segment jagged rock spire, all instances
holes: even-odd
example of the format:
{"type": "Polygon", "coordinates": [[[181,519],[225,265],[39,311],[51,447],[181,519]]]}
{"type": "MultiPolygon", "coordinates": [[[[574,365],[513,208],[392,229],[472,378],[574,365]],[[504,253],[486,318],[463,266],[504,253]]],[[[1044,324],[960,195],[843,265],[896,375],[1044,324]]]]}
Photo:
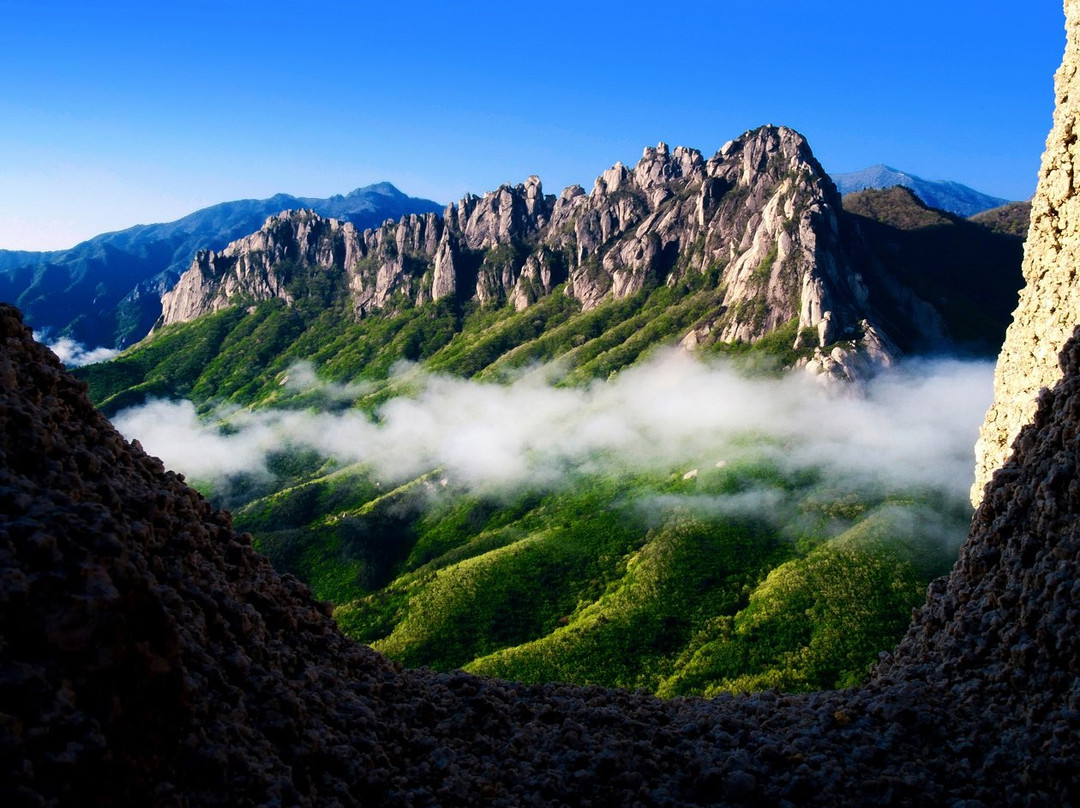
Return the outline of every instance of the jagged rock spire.
{"type": "MultiPolygon", "coordinates": [[[[685,335],[684,346],[691,348],[705,341],[754,341],[791,321],[797,321],[799,348],[824,348],[848,340],[848,349],[832,347],[812,362],[822,370],[846,363],[852,351],[886,360],[900,353],[883,327],[851,252],[840,237],[840,198],[802,135],[788,128],[769,125],[742,134],[706,161],[697,150],[660,144],[647,148],[633,169],[618,163],[598,176],[590,193],[574,185],[557,197],[545,194],[537,176],[517,185],[505,185],[481,197],[468,195],[440,216],[409,216],[365,232],[302,212],[271,217],[262,230],[217,252],[202,253],[163,301],[163,325],[187,320],[239,300],[294,299],[293,287],[278,265],[285,260],[341,275],[357,315],[384,309],[396,295],[404,295],[417,305],[448,298],[527,307],[560,285],[587,310],[611,297],[622,298],[663,284],[707,284],[722,292],[712,313],[685,335]]],[[[921,321],[934,321],[929,305],[921,321]]]]}
{"type": "Polygon", "coordinates": [[[1080,198],[1075,193],[1080,184],[1080,145],[1077,141],[1080,99],[1080,6],[1072,0],[1065,2],[1067,40],[1063,61],[1055,76],[1056,103],[1053,127],[1046,142],[1037,189],[1033,201],[1023,267],[1026,282],[1000,354],[994,382],[994,402],[987,414],[976,449],[976,477],[972,490],[972,502],[977,505],[983,497],[983,490],[994,471],[1004,465],[1019,429],[1032,419],[1040,389],[1051,387],[1063,376],[1057,357],[1080,320],[1080,198]]]}

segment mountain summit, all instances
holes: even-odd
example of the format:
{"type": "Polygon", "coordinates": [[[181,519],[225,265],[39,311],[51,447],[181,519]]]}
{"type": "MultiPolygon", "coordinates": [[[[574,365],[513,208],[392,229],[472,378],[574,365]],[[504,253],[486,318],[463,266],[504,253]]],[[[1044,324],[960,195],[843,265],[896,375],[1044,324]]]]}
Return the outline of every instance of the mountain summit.
{"type": "Polygon", "coordinates": [[[929,180],[895,169],[883,164],[878,164],[855,172],[834,174],[833,179],[842,194],[872,189],[885,189],[897,186],[909,187],[927,205],[966,217],[1007,204],[1010,200],[987,195],[960,183],[940,180],[929,180]]]}
{"type": "Polygon", "coordinates": [[[559,290],[583,311],[666,287],[682,294],[709,294],[695,317],[670,334],[688,348],[750,344],[778,332],[801,364],[845,376],[866,363],[887,363],[909,350],[945,350],[955,341],[938,309],[942,295],[919,296],[867,240],[854,219],[844,215],[839,194],[801,134],[786,127],[764,126],[733,139],[709,159],[690,147],[648,146],[634,168],[617,163],[597,178],[590,192],[573,185],[557,196],[545,194],[538,177],[479,196],[469,195],[438,214],[411,215],[366,231],[307,209],[271,216],[259,231],[218,250],[201,251],[173,289],[162,297],[162,326],[183,322],[235,305],[277,299],[291,306],[314,289],[337,289],[355,317],[444,301],[454,305],[507,306],[521,312],[559,290]]]}

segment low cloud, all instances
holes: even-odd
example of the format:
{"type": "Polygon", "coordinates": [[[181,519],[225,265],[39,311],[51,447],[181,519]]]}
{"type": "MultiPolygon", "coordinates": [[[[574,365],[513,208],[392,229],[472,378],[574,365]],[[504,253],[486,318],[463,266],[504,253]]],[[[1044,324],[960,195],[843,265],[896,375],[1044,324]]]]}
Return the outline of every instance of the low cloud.
{"type": "MultiPolygon", "coordinates": [[[[486,491],[511,490],[529,486],[557,488],[571,471],[646,471],[707,468],[746,456],[765,454],[789,469],[816,468],[845,481],[936,490],[962,501],[973,479],[973,448],[981,420],[992,399],[992,362],[928,361],[902,363],[857,391],[827,387],[806,374],[794,373],[778,379],[746,379],[721,363],[706,363],[680,352],[669,352],[623,372],[613,380],[574,388],[554,387],[538,372],[506,384],[483,383],[410,370],[411,395],[387,401],[373,419],[358,411],[244,411],[230,415],[226,431],[219,422],[198,419],[191,403],[157,401],[115,417],[119,430],[191,478],[208,480],[242,471],[265,471],[268,453],[287,447],[309,448],[345,463],[364,463],[386,484],[440,468],[455,483],[486,491]]],[[[290,384],[327,387],[306,370],[290,371],[290,384]]],[[[741,510],[750,501],[724,506],[741,510]]],[[[341,396],[356,392],[342,386],[341,396]]]]}
{"type": "MultiPolygon", "coordinates": [[[[120,351],[103,347],[89,349],[74,340],[64,337],[46,345],[60,360],[66,367],[74,367],[106,361],[116,356],[120,351]]],[[[40,339],[36,333],[34,339],[40,339]]]]}
{"type": "Polygon", "coordinates": [[[335,403],[351,403],[374,390],[375,385],[371,382],[341,383],[319,378],[311,362],[299,361],[290,366],[281,380],[281,385],[294,393],[314,395],[335,403]]]}

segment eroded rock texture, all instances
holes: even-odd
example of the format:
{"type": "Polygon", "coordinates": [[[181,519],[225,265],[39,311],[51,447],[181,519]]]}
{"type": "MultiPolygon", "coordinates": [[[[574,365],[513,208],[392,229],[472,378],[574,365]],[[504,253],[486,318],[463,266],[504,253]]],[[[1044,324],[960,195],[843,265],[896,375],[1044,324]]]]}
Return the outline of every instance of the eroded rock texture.
{"type": "Polygon", "coordinates": [[[1077,192],[1080,146],[1077,141],[1080,109],[1080,11],[1073,0],[1065,0],[1067,42],[1063,62],[1055,77],[1056,106],[1053,126],[1046,143],[1036,195],[1033,200],[1023,266],[1025,285],[1001,350],[995,376],[994,403],[987,414],[976,449],[976,478],[972,488],[972,502],[977,505],[993,472],[1003,464],[1021,427],[1032,419],[1039,391],[1061,379],[1058,355],[1080,318],[1080,196],[1077,192]]]}

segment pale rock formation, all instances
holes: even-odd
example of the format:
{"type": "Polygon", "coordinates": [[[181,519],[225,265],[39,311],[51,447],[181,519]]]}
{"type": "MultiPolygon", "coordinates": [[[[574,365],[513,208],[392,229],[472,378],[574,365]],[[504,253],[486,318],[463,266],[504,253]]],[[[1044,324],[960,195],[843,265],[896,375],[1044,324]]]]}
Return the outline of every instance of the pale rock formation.
{"type": "Polygon", "coordinates": [[[970,495],[975,506],[981,501],[986,483],[1008,458],[1014,440],[1023,425],[1029,423],[1035,410],[1039,391],[1053,386],[1062,376],[1058,355],[1080,321],[1080,198],[1075,194],[1080,172],[1080,146],[1077,142],[1077,115],[1080,109],[1080,11],[1073,2],[1065,3],[1067,40],[1063,61],[1055,76],[1056,104],[1053,127],[1047,139],[1036,194],[1033,201],[1023,267],[1025,285],[999,357],[994,380],[994,402],[986,416],[976,448],[976,478],[970,495]]]}
{"type": "Polygon", "coordinates": [[[445,299],[527,308],[559,286],[585,310],[660,286],[685,284],[716,290],[716,308],[686,332],[681,344],[689,349],[714,342],[753,342],[784,325],[797,324],[794,348],[816,351],[808,366],[844,377],[893,360],[901,353],[889,331],[896,327],[917,329],[923,343],[944,344],[948,340],[932,306],[888,278],[876,278],[891,309],[906,312],[901,323],[881,317],[864,280],[864,271],[880,274],[864,255],[844,244],[840,196],[800,134],[785,127],[765,126],[737,137],[707,161],[697,150],[660,143],[645,150],[634,168],[617,163],[598,177],[590,193],[573,185],[557,197],[544,194],[540,179],[532,175],[522,185],[505,185],[481,197],[468,195],[442,215],[411,215],[362,233],[303,212],[272,217],[263,230],[216,253],[201,254],[164,302],[164,324],[186,320],[237,302],[280,298],[291,304],[288,280],[275,272],[275,259],[319,265],[324,271],[343,273],[356,316],[388,308],[398,294],[418,305],[445,299]]]}
{"type": "Polygon", "coordinates": [[[353,225],[322,217],[309,210],[271,216],[258,232],[230,244],[222,251],[200,251],[174,287],[162,296],[162,325],[187,321],[203,314],[221,310],[239,301],[256,302],[279,298],[290,304],[294,298],[287,289],[289,266],[322,267],[341,266],[358,259],[358,232],[353,225]]]}

